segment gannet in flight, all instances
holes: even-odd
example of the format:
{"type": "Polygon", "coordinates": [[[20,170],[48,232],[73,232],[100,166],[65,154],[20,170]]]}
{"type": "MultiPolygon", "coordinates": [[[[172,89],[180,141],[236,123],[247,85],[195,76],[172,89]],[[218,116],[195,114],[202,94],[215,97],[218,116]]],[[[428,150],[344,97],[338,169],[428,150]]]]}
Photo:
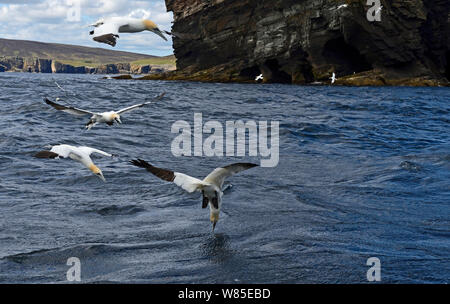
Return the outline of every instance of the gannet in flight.
{"type": "Polygon", "coordinates": [[[222,190],[223,184],[226,178],[240,172],[254,167],[259,165],[248,163],[237,163],[223,167],[216,168],[207,176],[202,180],[189,176],[185,174],[155,167],[143,160],[140,159],[136,160],[132,160],[131,163],[136,166],[144,168],[151,173],[163,180],[173,182],[180,187],[190,193],[197,191],[201,191],[203,196],[202,208],[206,208],[209,203],[210,211],[210,220],[214,229],[219,219],[219,215],[221,206],[221,202],[223,194],[222,190]]]}
{"type": "Polygon", "coordinates": [[[106,180],[103,175],[101,170],[94,164],[90,157],[91,153],[97,153],[109,157],[113,157],[113,155],[97,149],[81,146],[79,147],[63,144],[52,146],[51,151],[41,151],[34,155],[35,157],[40,158],[44,158],[57,159],[61,157],[64,158],[70,158],[76,161],[81,163],[93,172],[97,176],[104,181],[106,180]]]}
{"type": "Polygon", "coordinates": [[[380,6],[375,12],[375,16],[377,16],[380,12],[381,14],[381,11],[383,7],[384,6],[380,6]]]}
{"type": "Polygon", "coordinates": [[[341,8],[345,8],[348,7],[348,4],[342,4],[337,7],[338,8],[334,7],[330,8],[329,10],[335,10],[333,9],[340,10],[341,8]]]}
{"type": "Polygon", "coordinates": [[[337,79],[335,74],[333,71],[332,76],[331,78],[330,76],[331,82],[331,84],[335,84],[334,83],[337,79]]]}
{"type": "Polygon", "coordinates": [[[261,80],[262,81],[264,77],[263,78],[263,74],[261,74],[255,78],[255,82],[256,80],[257,82],[261,80]]]}
{"type": "Polygon", "coordinates": [[[165,94],[164,92],[158,96],[154,98],[154,100],[139,104],[134,105],[117,111],[111,111],[99,113],[96,113],[85,110],[80,109],[70,106],[64,106],[51,101],[45,97],[44,100],[47,104],[58,110],[75,115],[80,115],[78,116],[87,115],[91,115],[89,122],[85,125],[86,129],[90,130],[94,126],[99,123],[105,123],[111,126],[116,122],[120,125],[122,123],[120,118],[122,114],[144,106],[162,98],[165,94]]]}
{"type": "MultiPolygon", "coordinates": [[[[105,43],[114,47],[116,44],[117,38],[119,38],[119,33],[133,33],[145,31],[150,31],[156,34],[162,38],[167,41],[167,39],[163,33],[153,21],[146,19],[141,19],[126,17],[109,17],[111,18],[101,19],[89,26],[95,27],[95,29],[89,33],[94,36],[93,40],[101,43],[105,43]]],[[[171,34],[170,32],[164,31],[167,34],[171,34]]]]}

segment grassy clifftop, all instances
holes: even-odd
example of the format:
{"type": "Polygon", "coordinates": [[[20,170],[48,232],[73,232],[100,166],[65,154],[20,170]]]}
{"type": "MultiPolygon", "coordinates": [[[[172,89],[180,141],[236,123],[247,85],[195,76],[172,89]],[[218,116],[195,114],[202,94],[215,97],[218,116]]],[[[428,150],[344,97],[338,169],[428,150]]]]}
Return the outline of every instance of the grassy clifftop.
{"type": "Polygon", "coordinates": [[[173,55],[162,57],[119,51],[110,50],[99,48],[95,48],[64,44],[46,43],[31,41],[3,39],[0,38],[0,56],[29,58],[32,57],[44,59],[52,59],[67,64],[75,66],[88,66],[95,67],[106,64],[115,63],[128,63],[141,65],[152,64],[166,64],[175,65],[175,58],[173,55]]]}

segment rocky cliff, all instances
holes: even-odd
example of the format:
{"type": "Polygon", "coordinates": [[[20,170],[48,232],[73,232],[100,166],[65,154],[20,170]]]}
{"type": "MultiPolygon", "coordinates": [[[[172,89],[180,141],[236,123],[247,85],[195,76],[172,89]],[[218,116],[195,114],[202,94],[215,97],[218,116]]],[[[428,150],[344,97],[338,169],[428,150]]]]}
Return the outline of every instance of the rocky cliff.
{"type": "Polygon", "coordinates": [[[83,66],[75,66],[62,63],[56,60],[36,58],[6,57],[0,57],[0,72],[19,72],[42,73],[58,73],[81,74],[156,74],[171,71],[175,68],[171,64],[163,65],[143,65],[126,63],[106,64],[95,67],[83,66]]]}
{"type": "Polygon", "coordinates": [[[368,6],[366,0],[355,1],[311,0],[166,0],[167,10],[174,13],[173,34],[174,50],[177,61],[177,72],[165,76],[170,79],[186,79],[210,81],[254,81],[255,75],[263,74],[265,82],[297,83],[302,84],[317,81],[328,81],[332,72],[336,73],[339,83],[351,85],[394,85],[398,84],[417,85],[445,85],[450,77],[450,58],[448,37],[450,16],[449,11],[450,1],[446,0],[382,0],[381,21],[370,22],[367,17],[368,6]],[[338,8],[342,3],[348,6],[338,8]]]}

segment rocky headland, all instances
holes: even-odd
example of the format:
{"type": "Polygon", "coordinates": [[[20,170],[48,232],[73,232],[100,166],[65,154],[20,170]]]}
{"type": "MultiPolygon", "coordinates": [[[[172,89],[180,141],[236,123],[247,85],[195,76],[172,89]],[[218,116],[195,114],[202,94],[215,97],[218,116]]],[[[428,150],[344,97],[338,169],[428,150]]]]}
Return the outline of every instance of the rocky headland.
{"type": "Polygon", "coordinates": [[[337,76],[336,84],[351,85],[397,85],[430,86],[447,85],[450,78],[450,58],[448,34],[450,17],[448,0],[434,0],[382,1],[381,21],[368,21],[366,1],[295,0],[166,0],[167,10],[174,13],[173,33],[174,51],[177,61],[177,71],[157,75],[149,75],[140,79],[172,79],[223,82],[254,82],[255,77],[262,73],[266,82],[305,84],[321,82],[329,83],[329,78],[334,71],[337,76]],[[337,8],[346,3],[347,7],[337,8]]]}
{"type": "Polygon", "coordinates": [[[32,58],[10,57],[0,57],[0,72],[18,72],[41,73],[59,73],[82,74],[157,74],[171,71],[175,69],[174,65],[166,64],[144,64],[144,65],[128,63],[117,63],[103,64],[95,67],[87,66],[76,66],[60,62],[57,60],[50,59],[32,58]]]}
{"type": "Polygon", "coordinates": [[[43,73],[65,73],[90,74],[94,73],[101,74],[148,74],[165,72],[170,71],[175,69],[175,59],[173,55],[161,57],[144,54],[120,51],[95,47],[97,48],[65,44],[49,43],[34,41],[6,39],[0,38],[0,72],[20,72],[43,73]]]}

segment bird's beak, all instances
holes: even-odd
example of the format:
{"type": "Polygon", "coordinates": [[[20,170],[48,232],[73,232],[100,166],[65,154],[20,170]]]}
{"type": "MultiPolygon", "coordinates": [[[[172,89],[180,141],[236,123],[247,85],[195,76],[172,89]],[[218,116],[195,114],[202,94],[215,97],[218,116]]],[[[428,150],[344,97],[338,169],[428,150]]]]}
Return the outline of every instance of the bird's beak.
{"type": "Polygon", "coordinates": [[[168,40],[164,35],[162,31],[157,28],[156,28],[152,30],[153,32],[162,38],[166,41],[168,41],[168,40]]]}
{"type": "Polygon", "coordinates": [[[116,118],[116,120],[119,124],[123,124],[122,123],[120,118],[116,118]]]}
{"type": "Polygon", "coordinates": [[[214,232],[216,224],[217,224],[217,222],[213,222],[213,230],[212,228],[213,232],[214,232]]]}
{"type": "Polygon", "coordinates": [[[106,180],[103,175],[104,174],[100,174],[98,175],[100,179],[104,182],[106,182],[106,180]]]}

